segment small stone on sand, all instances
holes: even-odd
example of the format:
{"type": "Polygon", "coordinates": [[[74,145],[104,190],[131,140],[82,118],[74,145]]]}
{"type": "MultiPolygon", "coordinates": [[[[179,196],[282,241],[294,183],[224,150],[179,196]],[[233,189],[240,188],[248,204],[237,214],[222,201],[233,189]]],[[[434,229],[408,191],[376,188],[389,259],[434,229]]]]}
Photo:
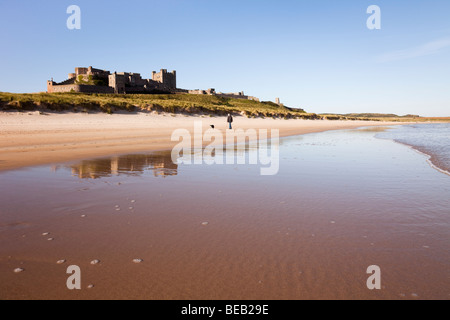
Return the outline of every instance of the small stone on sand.
{"type": "Polygon", "coordinates": [[[57,264],[63,264],[67,261],[64,259],[63,260],[59,260],[58,259],[57,264]]]}
{"type": "Polygon", "coordinates": [[[137,201],[135,200],[131,200],[131,203],[135,203],[137,201]]]}
{"type": "Polygon", "coordinates": [[[55,240],[53,239],[55,238],[49,238],[46,240],[51,241],[55,240]]]}
{"type": "Polygon", "coordinates": [[[42,233],[42,236],[46,236],[50,234],[49,232],[44,232],[46,233],[42,233]]]}
{"type": "Polygon", "coordinates": [[[94,287],[94,285],[92,284],[90,284],[86,287],[89,289],[95,288],[94,287]]]}
{"type": "Polygon", "coordinates": [[[95,265],[100,263],[100,260],[94,260],[90,262],[91,265],[95,265]]]}
{"type": "Polygon", "coordinates": [[[14,273],[20,273],[24,271],[24,269],[20,268],[16,268],[15,270],[14,268],[14,273]]]}
{"type": "Polygon", "coordinates": [[[133,259],[133,263],[134,263],[138,264],[143,262],[143,260],[141,259],[133,259]]]}
{"type": "Polygon", "coordinates": [[[206,226],[210,223],[208,222],[203,222],[202,225],[204,226],[206,226]]]}

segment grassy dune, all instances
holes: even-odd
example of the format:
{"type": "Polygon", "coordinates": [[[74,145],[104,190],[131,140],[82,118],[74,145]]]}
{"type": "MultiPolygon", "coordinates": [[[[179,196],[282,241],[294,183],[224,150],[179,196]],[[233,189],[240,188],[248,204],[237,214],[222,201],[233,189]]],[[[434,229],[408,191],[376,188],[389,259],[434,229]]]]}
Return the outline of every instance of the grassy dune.
{"type": "Polygon", "coordinates": [[[112,113],[120,111],[136,112],[143,111],[150,111],[180,114],[189,114],[216,115],[221,116],[231,113],[235,115],[240,114],[250,118],[255,117],[261,118],[308,119],[387,121],[409,122],[438,121],[450,121],[450,118],[425,118],[414,115],[400,116],[392,114],[378,114],[374,113],[358,114],[321,114],[307,113],[302,109],[290,108],[278,105],[272,102],[258,102],[249,100],[225,98],[206,95],[172,94],[147,95],[139,94],[120,95],[102,94],[62,93],[55,93],[51,94],[45,93],[19,94],[0,92],[0,111],[14,110],[19,111],[64,112],[83,112],[87,113],[98,112],[112,113]]]}
{"type": "Polygon", "coordinates": [[[182,94],[164,95],[141,95],[137,94],[121,95],[99,94],[62,93],[46,94],[48,93],[22,94],[4,93],[0,92],[0,110],[39,111],[97,112],[113,113],[119,111],[151,111],[172,113],[197,114],[224,115],[228,113],[244,115],[248,117],[306,118],[313,119],[318,115],[307,113],[303,110],[283,107],[271,102],[259,102],[247,100],[224,98],[215,96],[182,94]]]}

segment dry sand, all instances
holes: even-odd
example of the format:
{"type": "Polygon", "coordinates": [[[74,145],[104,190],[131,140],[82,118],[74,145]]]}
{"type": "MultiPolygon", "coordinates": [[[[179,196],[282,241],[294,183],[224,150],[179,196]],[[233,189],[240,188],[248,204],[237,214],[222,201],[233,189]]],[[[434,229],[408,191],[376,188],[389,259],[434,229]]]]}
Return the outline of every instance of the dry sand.
{"type": "MultiPolygon", "coordinates": [[[[47,114],[43,115],[38,112],[0,112],[0,171],[35,165],[38,165],[117,154],[162,150],[169,150],[177,143],[171,141],[171,134],[176,129],[183,128],[193,132],[194,122],[201,120],[205,129],[214,124],[216,129],[225,130],[227,126],[225,117],[195,116],[145,113],[119,114],[110,115],[106,114],[62,113],[47,114]]],[[[340,129],[348,129],[364,126],[385,125],[389,123],[358,121],[298,120],[264,119],[250,119],[243,117],[235,117],[234,128],[250,129],[280,129],[280,136],[286,136],[340,129]]]]}

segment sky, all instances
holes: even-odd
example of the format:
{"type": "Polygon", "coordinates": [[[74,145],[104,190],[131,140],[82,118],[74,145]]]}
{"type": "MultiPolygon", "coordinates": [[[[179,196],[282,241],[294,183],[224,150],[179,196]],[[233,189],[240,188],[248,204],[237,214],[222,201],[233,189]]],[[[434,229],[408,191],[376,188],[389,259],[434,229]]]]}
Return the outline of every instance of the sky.
{"type": "Polygon", "coordinates": [[[214,89],[224,92],[236,92],[241,91],[266,101],[274,101],[278,96],[286,106],[302,108],[313,113],[361,113],[368,112],[404,114],[416,114],[424,116],[450,116],[450,0],[369,0],[272,0],[130,0],[126,1],[104,0],[87,1],[83,0],[20,0],[10,1],[0,0],[0,92],[38,92],[46,90],[46,81],[52,79],[60,83],[77,67],[89,66],[112,71],[136,72],[149,79],[153,70],[167,69],[177,71],[177,86],[184,89],[214,89]],[[81,10],[81,30],[67,29],[67,7],[77,5],[81,10]],[[381,12],[381,29],[369,30],[366,22],[372,16],[366,12],[369,5],[377,5],[381,12]]]}

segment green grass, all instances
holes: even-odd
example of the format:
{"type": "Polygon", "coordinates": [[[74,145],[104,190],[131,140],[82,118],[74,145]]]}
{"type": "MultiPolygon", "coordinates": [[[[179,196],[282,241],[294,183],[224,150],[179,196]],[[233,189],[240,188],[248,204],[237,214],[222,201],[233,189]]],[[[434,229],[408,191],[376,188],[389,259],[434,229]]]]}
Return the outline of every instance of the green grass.
{"type": "Polygon", "coordinates": [[[86,85],[109,86],[108,85],[108,80],[107,78],[89,75],[87,81],[85,80],[84,79],[83,75],[79,75],[75,81],[75,84],[86,85]]]}
{"type": "Polygon", "coordinates": [[[190,114],[224,115],[228,113],[244,115],[248,117],[302,118],[313,119],[318,115],[307,113],[301,109],[293,109],[279,106],[273,103],[259,102],[247,100],[224,98],[215,96],[180,94],[142,95],[138,94],[122,95],[100,94],[62,93],[55,93],[17,94],[0,92],[0,110],[12,110],[27,111],[42,110],[76,112],[82,111],[87,112],[102,112],[111,113],[122,110],[131,111],[151,111],[171,113],[190,114]]]}
{"type": "Polygon", "coordinates": [[[224,98],[216,96],[181,94],[158,94],[153,95],[135,94],[125,95],[103,94],[61,93],[52,93],[19,94],[0,92],[0,111],[12,110],[23,111],[39,111],[44,112],[48,111],[61,112],[102,112],[110,114],[119,111],[135,112],[140,111],[151,111],[175,114],[193,114],[215,116],[221,116],[231,113],[235,115],[241,114],[250,118],[313,119],[344,120],[389,121],[450,121],[450,118],[426,118],[410,115],[401,117],[391,114],[387,115],[379,114],[348,114],[344,115],[334,114],[321,114],[307,113],[302,109],[297,109],[280,106],[272,102],[259,102],[248,100],[224,98]]]}

